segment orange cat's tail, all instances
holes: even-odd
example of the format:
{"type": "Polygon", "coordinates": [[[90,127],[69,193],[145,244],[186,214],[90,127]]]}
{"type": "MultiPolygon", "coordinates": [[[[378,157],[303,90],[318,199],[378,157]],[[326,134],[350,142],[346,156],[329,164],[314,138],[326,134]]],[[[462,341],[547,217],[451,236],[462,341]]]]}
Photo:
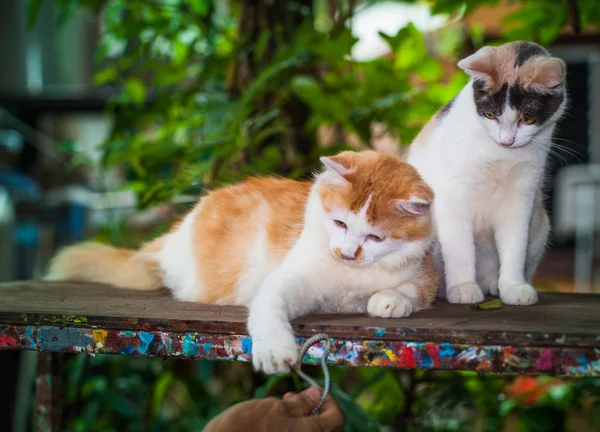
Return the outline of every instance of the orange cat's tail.
{"type": "Polygon", "coordinates": [[[161,281],[159,277],[159,266],[156,260],[149,254],[143,250],[139,251],[118,248],[96,243],[84,243],[68,247],[60,251],[51,261],[47,275],[44,279],[54,281],[91,282],[110,285],[121,288],[140,290],[154,290],[162,287],[161,281]]]}

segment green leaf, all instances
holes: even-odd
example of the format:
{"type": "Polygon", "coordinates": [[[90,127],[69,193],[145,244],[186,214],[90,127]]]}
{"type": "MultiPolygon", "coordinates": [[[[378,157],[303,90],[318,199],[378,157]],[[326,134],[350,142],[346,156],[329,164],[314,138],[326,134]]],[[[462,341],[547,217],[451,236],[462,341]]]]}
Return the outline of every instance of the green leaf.
{"type": "Polygon", "coordinates": [[[344,415],[346,421],[345,432],[379,432],[381,428],[376,420],[372,417],[357,403],[346,393],[338,386],[334,384],[331,388],[331,394],[335,399],[344,415]]]}
{"type": "Polygon", "coordinates": [[[188,3],[192,11],[196,13],[201,16],[205,16],[207,13],[209,9],[210,5],[210,0],[187,0],[188,3]]]}
{"type": "Polygon", "coordinates": [[[146,99],[146,88],[142,80],[135,77],[130,77],[125,82],[125,90],[127,94],[131,99],[131,100],[137,104],[143,104],[146,99]]]}
{"type": "Polygon", "coordinates": [[[270,376],[265,384],[256,388],[253,398],[255,399],[264,398],[270,395],[271,392],[280,382],[290,378],[290,374],[280,375],[270,376]]]}
{"type": "Polygon", "coordinates": [[[176,66],[181,66],[185,61],[188,55],[189,51],[189,46],[175,39],[173,42],[173,51],[174,49],[173,58],[173,64],[176,66]]]}
{"type": "Polygon", "coordinates": [[[35,24],[37,20],[41,6],[45,0],[29,0],[27,6],[27,27],[31,29],[35,24]]]}
{"type": "Polygon", "coordinates": [[[489,310],[493,310],[500,309],[501,308],[503,304],[501,299],[500,298],[489,301],[470,306],[473,309],[489,310]]]}
{"type": "Polygon", "coordinates": [[[112,67],[108,67],[99,71],[94,75],[93,80],[94,84],[99,85],[105,84],[109,82],[115,81],[118,77],[118,73],[116,68],[112,67]]]}
{"type": "Polygon", "coordinates": [[[152,416],[155,418],[159,417],[162,406],[168,391],[175,381],[173,374],[169,372],[164,372],[158,379],[154,385],[154,388],[152,394],[152,416]]]}

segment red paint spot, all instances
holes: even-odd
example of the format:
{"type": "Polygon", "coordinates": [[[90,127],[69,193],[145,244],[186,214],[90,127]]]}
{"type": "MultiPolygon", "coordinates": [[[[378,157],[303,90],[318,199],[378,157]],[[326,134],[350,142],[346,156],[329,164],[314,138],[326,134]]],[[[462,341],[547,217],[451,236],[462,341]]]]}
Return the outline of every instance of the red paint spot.
{"type": "Polygon", "coordinates": [[[538,370],[544,371],[549,370],[551,370],[553,366],[552,363],[552,354],[551,350],[547,349],[542,352],[542,353],[536,362],[538,370]]]}
{"type": "Polygon", "coordinates": [[[436,344],[431,343],[427,343],[426,347],[428,353],[432,360],[434,368],[438,368],[440,365],[440,361],[438,347],[436,344]]]}
{"type": "Polygon", "coordinates": [[[0,335],[0,348],[4,348],[14,346],[16,346],[16,340],[13,338],[8,336],[2,335],[0,335]]]}
{"type": "Polygon", "coordinates": [[[413,348],[408,346],[403,346],[400,353],[400,361],[401,367],[411,368],[415,368],[416,364],[414,352],[413,348]]]}
{"type": "Polygon", "coordinates": [[[516,350],[512,347],[505,347],[503,351],[503,361],[505,362],[512,357],[515,351],[516,350]]]}

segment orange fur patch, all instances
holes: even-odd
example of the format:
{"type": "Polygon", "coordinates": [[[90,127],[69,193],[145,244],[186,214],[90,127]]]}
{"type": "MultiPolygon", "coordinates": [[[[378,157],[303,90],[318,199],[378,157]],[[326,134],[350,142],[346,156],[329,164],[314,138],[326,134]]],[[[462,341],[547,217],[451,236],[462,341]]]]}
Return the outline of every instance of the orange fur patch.
{"type": "Polygon", "coordinates": [[[346,208],[352,212],[357,213],[364,207],[370,196],[371,198],[366,214],[369,224],[380,227],[393,238],[411,241],[422,239],[427,237],[431,231],[431,218],[417,216],[402,212],[394,205],[393,200],[406,200],[412,198],[418,198],[431,202],[434,196],[432,189],[425,183],[415,169],[410,165],[392,156],[372,151],[360,152],[362,153],[346,152],[330,158],[334,161],[353,171],[343,177],[350,183],[346,186],[321,185],[319,192],[325,208],[329,211],[336,207],[346,208]]]}
{"type": "Polygon", "coordinates": [[[259,230],[265,230],[269,254],[273,260],[280,261],[295,243],[302,231],[305,207],[312,182],[301,182],[284,179],[262,178],[252,178],[241,183],[214,191],[202,199],[195,215],[194,244],[199,271],[203,278],[206,296],[203,300],[207,302],[214,302],[234,299],[235,289],[246,267],[248,256],[254,250],[253,243],[259,234],[259,230]]]}

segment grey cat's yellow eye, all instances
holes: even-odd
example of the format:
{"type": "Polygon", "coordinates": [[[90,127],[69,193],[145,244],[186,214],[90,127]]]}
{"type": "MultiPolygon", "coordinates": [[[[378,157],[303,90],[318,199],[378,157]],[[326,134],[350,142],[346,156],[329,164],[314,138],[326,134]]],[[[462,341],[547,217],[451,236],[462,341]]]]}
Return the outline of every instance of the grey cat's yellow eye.
{"type": "Polygon", "coordinates": [[[485,114],[484,112],[484,116],[489,119],[495,119],[496,117],[495,115],[489,112],[486,112],[485,114]]]}
{"type": "Polygon", "coordinates": [[[520,121],[524,124],[529,125],[535,122],[535,118],[531,116],[529,116],[525,115],[521,117],[520,121]]]}
{"type": "Polygon", "coordinates": [[[334,220],[334,222],[338,227],[346,229],[347,227],[347,225],[343,222],[338,220],[334,220]]]}
{"type": "Polygon", "coordinates": [[[367,239],[377,242],[380,242],[384,240],[384,238],[383,238],[372,234],[367,236],[367,239]]]}

